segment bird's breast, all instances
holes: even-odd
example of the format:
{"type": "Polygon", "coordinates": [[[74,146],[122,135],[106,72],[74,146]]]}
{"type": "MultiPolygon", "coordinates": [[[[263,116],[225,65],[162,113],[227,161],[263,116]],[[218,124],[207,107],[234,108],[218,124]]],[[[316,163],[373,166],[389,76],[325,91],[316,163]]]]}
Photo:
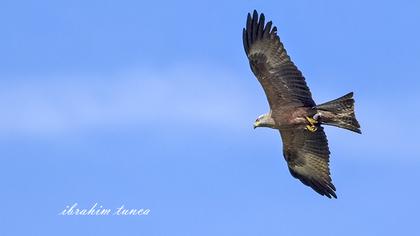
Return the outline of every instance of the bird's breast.
{"type": "Polygon", "coordinates": [[[305,117],[308,116],[308,109],[310,108],[304,107],[299,107],[301,108],[296,108],[288,114],[290,114],[288,120],[289,124],[293,125],[306,124],[307,122],[305,117]]]}

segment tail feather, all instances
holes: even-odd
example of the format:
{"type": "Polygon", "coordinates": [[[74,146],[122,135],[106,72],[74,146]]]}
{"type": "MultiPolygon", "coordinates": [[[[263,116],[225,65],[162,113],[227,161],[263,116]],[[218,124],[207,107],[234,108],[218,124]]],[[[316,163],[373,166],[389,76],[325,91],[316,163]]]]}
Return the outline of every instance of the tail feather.
{"type": "Polygon", "coordinates": [[[354,105],[353,92],[351,92],[341,97],[331,101],[318,105],[315,107],[317,111],[320,115],[321,123],[335,126],[353,131],[357,133],[361,133],[360,126],[355,116],[354,109],[354,105]]]}

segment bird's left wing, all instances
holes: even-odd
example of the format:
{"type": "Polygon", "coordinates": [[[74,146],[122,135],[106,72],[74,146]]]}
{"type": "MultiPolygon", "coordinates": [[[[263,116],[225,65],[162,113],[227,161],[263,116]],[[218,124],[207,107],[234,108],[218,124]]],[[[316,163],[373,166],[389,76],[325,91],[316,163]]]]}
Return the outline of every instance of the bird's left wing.
{"type": "Polygon", "coordinates": [[[330,153],[327,138],[322,127],[318,127],[317,131],[313,132],[309,132],[302,127],[295,127],[297,128],[285,129],[280,130],[281,135],[283,142],[283,153],[284,157],[287,162],[291,175],[299,180],[306,185],[309,186],[317,192],[330,198],[332,197],[337,198],[335,193],[336,189],[332,182],[330,175],[329,164],[329,155],[330,153]]]}
{"type": "Polygon", "coordinates": [[[272,26],[271,21],[266,24],[264,14],[260,14],[258,18],[258,14],[255,10],[252,15],[248,14],[246,26],[243,30],[243,40],[244,48],[248,58],[252,70],[265,91],[270,107],[274,114],[279,113],[283,113],[289,108],[305,106],[310,107],[315,106],[311,93],[300,70],[295,65],[291,60],[277,34],[277,28],[272,26]]]}

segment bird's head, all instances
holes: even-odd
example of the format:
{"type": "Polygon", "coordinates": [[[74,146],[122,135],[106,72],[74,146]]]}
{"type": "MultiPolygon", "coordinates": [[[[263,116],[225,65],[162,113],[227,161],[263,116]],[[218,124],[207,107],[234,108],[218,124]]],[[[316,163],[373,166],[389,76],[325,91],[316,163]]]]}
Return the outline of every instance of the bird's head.
{"type": "Polygon", "coordinates": [[[274,125],[274,121],[271,117],[271,114],[269,113],[261,115],[255,120],[253,127],[254,127],[254,129],[258,127],[269,127],[273,128],[275,124],[274,125]]]}

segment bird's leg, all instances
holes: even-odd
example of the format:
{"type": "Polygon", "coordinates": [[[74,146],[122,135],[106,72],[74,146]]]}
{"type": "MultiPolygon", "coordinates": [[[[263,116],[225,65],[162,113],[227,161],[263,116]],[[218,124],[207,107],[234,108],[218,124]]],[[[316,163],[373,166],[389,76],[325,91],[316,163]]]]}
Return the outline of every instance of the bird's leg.
{"type": "Polygon", "coordinates": [[[307,116],[305,117],[308,122],[310,123],[310,125],[306,125],[306,129],[310,131],[311,132],[315,132],[317,129],[318,128],[314,125],[318,123],[317,119],[315,119],[319,117],[317,116],[316,116],[317,114],[313,117],[315,118],[312,118],[307,116]]]}

